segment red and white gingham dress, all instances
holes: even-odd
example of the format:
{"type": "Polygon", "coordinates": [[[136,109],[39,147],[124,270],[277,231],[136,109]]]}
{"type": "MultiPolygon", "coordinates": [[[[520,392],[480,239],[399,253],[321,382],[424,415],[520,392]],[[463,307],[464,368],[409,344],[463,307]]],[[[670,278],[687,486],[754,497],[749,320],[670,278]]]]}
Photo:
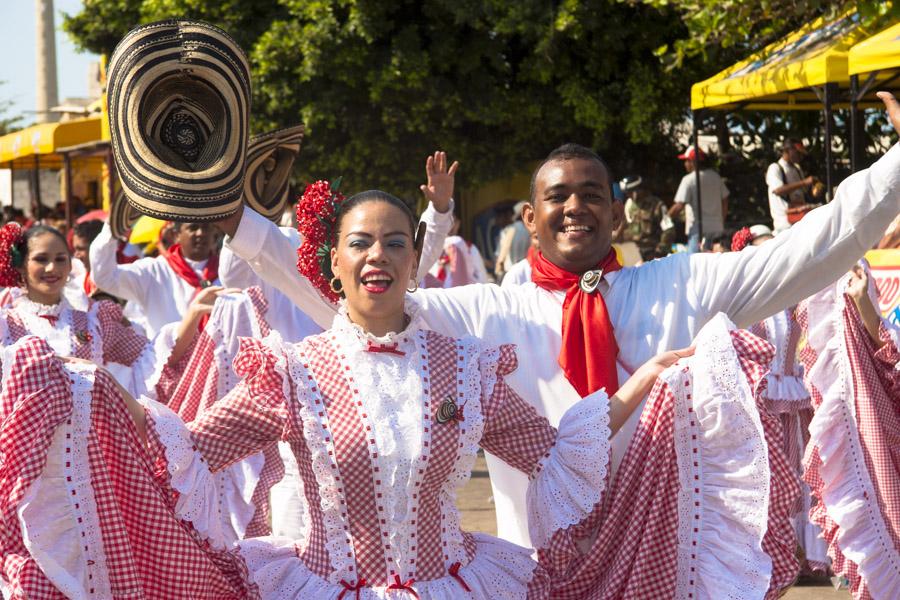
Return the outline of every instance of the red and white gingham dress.
{"type": "MultiPolygon", "coordinates": [[[[772,344],[774,348],[774,356],[760,394],[766,409],[778,417],[783,433],[783,451],[797,478],[803,474],[803,455],[809,439],[808,427],[813,415],[810,394],[803,380],[803,367],[797,356],[802,330],[794,315],[796,307],[784,310],[750,328],[751,332],[772,344]]],[[[808,514],[811,508],[812,498],[808,485],[800,481],[801,491],[794,506],[791,518],[800,546],[803,550],[805,560],[802,567],[805,572],[827,572],[830,561],[827,555],[827,547],[820,528],[809,521],[808,514]]]]}
{"type": "Polygon", "coordinates": [[[0,344],[7,347],[26,335],[35,335],[46,341],[58,355],[75,357],[91,361],[98,365],[119,364],[131,368],[127,379],[121,382],[133,395],[140,395],[153,391],[163,372],[173,341],[161,335],[156,345],[128,324],[119,305],[109,301],[94,302],[88,311],[73,309],[65,299],[54,305],[46,305],[33,302],[24,295],[15,294],[10,305],[0,308],[0,344]]]}
{"type": "Polygon", "coordinates": [[[855,598],[895,598],[900,588],[900,403],[900,349],[897,335],[883,323],[880,331],[881,347],[877,348],[867,333],[854,303],[844,292],[847,283],[844,279],[803,302],[797,315],[807,331],[808,344],[801,353],[816,413],[810,425],[810,440],[804,460],[806,470],[804,475],[818,503],[810,512],[810,520],[822,527],[835,573],[847,577],[855,598]]]}
{"type": "Polygon", "coordinates": [[[45,341],[30,335],[3,351],[3,388],[0,394],[0,416],[2,420],[0,486],[0,550],[5,593],[16,598],[38,599],[87,598],[245,599],[259,596],[248,580],[245,563],[233,552],[213,550],[190,525],[175,516],[175,496],[168,484],[168,474],[153,458],[163,451],[150,423],[148,445],[144,444],[111,376],[91,366],[63,364],[45,341]]]}

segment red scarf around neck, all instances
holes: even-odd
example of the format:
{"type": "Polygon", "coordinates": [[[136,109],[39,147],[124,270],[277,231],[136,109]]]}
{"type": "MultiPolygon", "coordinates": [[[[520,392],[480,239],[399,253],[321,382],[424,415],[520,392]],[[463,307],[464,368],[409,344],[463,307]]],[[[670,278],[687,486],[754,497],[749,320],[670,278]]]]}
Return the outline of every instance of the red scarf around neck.
{"type": "Polygon", "coordinates": [[[175,244],[169,248],[168,252],[165,257],[169,265],[177,275],[192,286],[198,292],[202,289],[210,286],[218,277],[218,255],[212,254],[209,258],[202,274],[202,280],[197,274],[184,257],[179,244],[175,244]]]}
{"type": "MultiPolygon", "coordinates": [[[[563,306],[562,327],[562,347],[557,361],[569,381],[583,398],[601,388],[605,388],[608,395],[613,395],[619,388],[616,365],[618,349],[613,329],[603,297],[598,290],[588,293],[582,290],[579,284],[582,276],[560,268],[546,259],[542,253],[538,252],[532,264],[532,281],[538,286],[549,291],[565,290],[566,294],[563,306]]],[[[606,258],[595,267],[605,274],[622,269],[612,248],[606,258]]]]}
{"type": "MultiPolygon", "coordinates": [[[[179,244],[171,246],[165,256],[169,265],[177,275],[189,284],[195,289],[194,296],[203,289],[212,285],[218,277],[218,255],[214,253],[210,256],[203,270],[202,280],[197,274],[184,257],[179,244]]],[[[210,315],[205,315],[201,317],[198,328],[201,332],[204,329],[210,315]]]]}

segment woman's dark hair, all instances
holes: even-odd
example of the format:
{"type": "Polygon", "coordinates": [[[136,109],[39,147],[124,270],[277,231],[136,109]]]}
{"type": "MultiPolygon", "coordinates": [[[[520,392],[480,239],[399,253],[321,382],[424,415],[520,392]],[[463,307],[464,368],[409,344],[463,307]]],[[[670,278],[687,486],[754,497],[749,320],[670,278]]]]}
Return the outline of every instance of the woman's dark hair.
{"type": "Polygon", "coordinates": [[[408,205],[402,200],[386,192],[378,190],[368,190],[355,194],[342,203],[336,217],[334,231],[334,243],[335,247],[339,238],[342,222],[344,217],[357,207],[370,202],[383,202],[396,207],[402,211],[406,216],[409,222],[410,230],[410,235],[414,243],[416,242],[417,219],[415,215],[408,205]]]}
{"type": "Polygon", "coordinates": [[[23,236],[20,244],[20,248],[23,258],[27,258],[29,244],[31,239],[47,234],[51,234],[57,237],[63,244],[66,248],[68,253],[71,255],[68,243],[64,235],[58,230],[50,226],[42,225],[35,225],[26,230],[23,236]]]}

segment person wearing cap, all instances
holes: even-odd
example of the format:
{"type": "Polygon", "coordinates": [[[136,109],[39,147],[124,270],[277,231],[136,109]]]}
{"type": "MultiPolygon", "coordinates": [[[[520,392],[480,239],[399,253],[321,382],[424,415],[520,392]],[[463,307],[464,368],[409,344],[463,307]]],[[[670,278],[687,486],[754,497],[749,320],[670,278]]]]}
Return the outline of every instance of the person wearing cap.
{"type": "Polygon", "coordinates": [[[665,205],[659,198],[648,191],[640,176],[627,176],[618,183],[627,198],[624,208],[625,219],[624,236],[624,241],[631,241],[638,245],[643,260],[646,261],[667,254],[666,248],[668,244],[663,239],[672,228],[665,205]],[[663,226],[668,223],[668,227],[663,226]]]}
{"type": "Polygon", "coordinates": [[[519,201],[513,206],[513,222],[501,231],[495,266],[495,272],[498,279],[502,279],[503,275],[515,264],[525,258],[531,243],[531,236],[522,220],[522,211],[527,202],[519,201]]]}
{"type": "Polygon", "coordinates": [[[705,231],[709,232],[722,231],[727,216],[729,191],[720,175],[707,165],[707,154],[700,148],[698,152],[693,145],[688,147],[684,153],[678,155],[678,159],[682,160],[687,173],[682,179],[676,192],[673,205],[668,213],[671,218],[685,211],[685,230],[688,237],[688,252],[693,253],[699,252],[701,234],[705,231]],[[696,191],[697,177],[694,171],[695,163],[699,163],[701,192],[700,200],[701,208],[697,207],[698,200],[696,191]]]}
{"type": "Polygon", "coordinates": [[[781,157],[775,162],[769,165],[766,175],[770,212],[773,221],[774,233],[778,233],[789,228],[791,224],[788,219],[788,210],[791,205],[801,205],[806,202],[807,192],[815,183],[815,177],[805,175],[800,165],[801,160],[807,153],[802,141],[795,138],[786,138],[781,145],[782,152],[781,157]]]}

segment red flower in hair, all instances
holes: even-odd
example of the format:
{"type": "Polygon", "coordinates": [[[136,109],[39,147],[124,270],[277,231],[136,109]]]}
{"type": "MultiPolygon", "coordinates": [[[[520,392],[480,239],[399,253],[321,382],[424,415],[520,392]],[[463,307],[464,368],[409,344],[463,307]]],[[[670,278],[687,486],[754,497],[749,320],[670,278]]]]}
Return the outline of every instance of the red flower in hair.
{"type": "Polygon", "coordinates": [[[22,266],[24,257],[20,245],[24,235],[24,231],[18,223],[10,222],[0,228],[0,287],[10,287],[19,286],[23,283],[21,275],[16,268],[22,266]]]}
{"type": "Polygon", "coordinates": [[[346,198],[337,190],[340,184],[340,177],[332,185],[327,181],[320,180],[308,185],[297,206],[296,214],[297,220],[297,227],[303,239],[301,246],[297,250],[297,269],[304,276],[327,298],[336,303],[341,297],[330,289],[330,281],[333,276],[331,270],[331,249],[334,243],[334,234],[337,212],[346,198]]]}
{"type": "Polygon", "coordinates": [[[752,242],[753,238],[753,235],[748,227],[744,227],[733,234],[731,249],[733,251],[740,251],[752,242]]]}

